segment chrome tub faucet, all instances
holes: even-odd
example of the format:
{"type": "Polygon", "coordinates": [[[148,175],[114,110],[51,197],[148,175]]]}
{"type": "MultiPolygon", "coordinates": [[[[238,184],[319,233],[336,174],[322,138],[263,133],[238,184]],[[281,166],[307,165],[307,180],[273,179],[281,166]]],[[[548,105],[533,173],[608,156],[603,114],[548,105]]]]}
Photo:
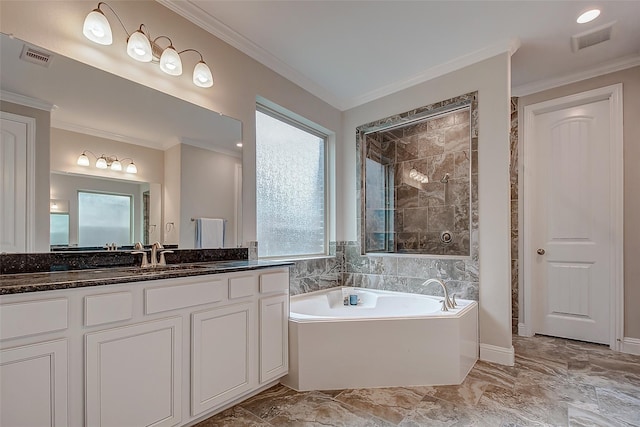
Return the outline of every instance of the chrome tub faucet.
{"type": "Polygon", "coordinates": [[[440,284],[443,290],[444,294],[444,299],[442,302],[442,306],[441,311],[447,311],[450,309],[454,309],[458,306],[455,301],[455,294],[453,294],[453,299],[449,297],[448,291],[444,282],[439,279],[431,278],[433,279],[429,279],[422,283],[422,286],[426,286],[432,283],[436,283],[440,284]]]}

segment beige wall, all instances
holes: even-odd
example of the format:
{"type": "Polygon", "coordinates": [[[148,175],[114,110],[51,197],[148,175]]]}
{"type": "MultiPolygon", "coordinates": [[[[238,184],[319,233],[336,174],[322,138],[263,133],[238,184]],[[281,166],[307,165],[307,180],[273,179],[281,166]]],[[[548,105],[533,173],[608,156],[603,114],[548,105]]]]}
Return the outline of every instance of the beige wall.
{"type": "Polygon", "coordinates": [[[623,83],[624,159],[624,297],[625,302],[624,317],[624,336],[632,338],[640,339],[640,310],[636,307],[640,297],[640,265],[638,258],[640,251],[640,169],[638,165],[640,161],[640,66],[605,75],[519,98],[520,118],[525,106],[618,83],[623,83]]]}
{"type": "Polygon", "coordinates": [[[338,214],[338,223],[342,225],[337,240],[357,240],[357,219],[356,193],[360,189],[356,180],[356,127],[376,120],[470,92],[478,90],[479,130],[479,205],[480,279],[479,290],[480,312],[480,344],[498,347],[506,354],[511,351],[510,222],[509,134],[510,130],[510,56],[506,53],[344,112],[343,128],[344,142],[338,153],[338,186],[341,190],[337,197],[342,208],[338,214]]]}
{"type": "Polygon", "coordinates": [[[205,217],[226,219],[225,232],[225,247],[233,247],[237,245],[235,236],[236,216],[235,205],[231,201],[235,201],[235,181],[236,167],[241,165],[241,159],[181,143],[180,147],[181,153],[180,228],[179,248],[194,248],[195,242],[195,222],[191,218],[205,217]]]}
{"type": "MultiPolygon", "coordinates": [[[[169,77],[151,64],[142,64],[130,59],[125,52],[125,34],[110,13],[106,13],[113,27],[114,45],[100,46],[85,39],[81,30],[85,16],[97,3],[88,1],[4,1],[0,1],[0,31],[13,34],[17,37],[55,52],[210,109],[241,120],[243,124],[243,237],[245,241],[255,240],[256,233],[255,214],[255,106],[256,96],[262,96],[336,133],[336,141],[341,141],[341,112],[327,104],[261,64],[154,1],[116,1],[111,4],[122,19],[129,32],[143,22],[152,34],[167,34],[178,49],[193,48],[199,50],[212,70],[215,82],[211,89],[203,89],[193,86],[189,71],[179,77],[169,77]]],[[[187,71],[195,64],[199,57],[184,56],[184,66],[187,71]]]]}
{"type": "Polygon", "coordinates": [[[0,111],[3,111],[36,119],[35,152],[35,204],[34,209],[35,235],[33,252],[49,252],[49,165],[50,149],[49,145],[50,135],[50,112],[2,101],[0,104],[0,111]]]}
{"type": "Polygon", "coordinates": [[[162,242],[168,244],[178,244],[180,239],[180,216],[181,194],[181,143],[166,150],[164,159],[165,169],[163,204],[163,222],[164,226],[162,228],[163,238],[162,242]]]}

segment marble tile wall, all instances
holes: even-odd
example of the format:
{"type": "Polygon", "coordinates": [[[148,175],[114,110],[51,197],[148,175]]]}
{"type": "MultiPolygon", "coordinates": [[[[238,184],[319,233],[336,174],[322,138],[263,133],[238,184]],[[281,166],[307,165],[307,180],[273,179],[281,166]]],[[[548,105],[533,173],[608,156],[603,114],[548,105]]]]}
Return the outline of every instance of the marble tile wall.
{"type": "Polygon", "coordinates": [[[290,294],[295,295],[329,288],[342,286],[343,282],[344,262],[344,258],[343,245],[336,242],[331,242],[329,249],[329,257],[301,260],[296,261],[294,266],[290,267],[290,294]]]}
{"type": "Polygon", "coordinates": [[[470,108],[423,119],[415,124],[365,134],[364,148],[366,152],[366,233],[363,237],[366,243],[367,252],[416,253],[438,255],[470,255],[470,187],[472,155],[471,148],[471,125],[470,108]],[[451,243],[443,243],[440,238],[442,231],[449,231],[453,238],[451,243]],[[430,182],[420,182],[423,177],[428,177],[430,182]]]}
{"type": "Polygon", "coordinates": [[[361,255],[360,242],[355,241],[344,242],[344,263],[343,286],[350,286],[433,295],[442,295],[442,289],[437,285],[422,286],[423,282],[430,278],[439,278],[445,282],[450,293],[455,293],[458,298],[478,300],[478,289],[479,275],[477,262],[469,258],[460,259],[450,258],[422,257],[406,255],[399,256],[395,255],[361,255]]]}
{"type": "Polygon", "coordinates": [[[511,120],[510,143],[510,158],[511,218],[511,268],[512,272],[511,276],[512,280],[512,332],[516,335],[518,330],[519,308],[519,264],[518,247],[519,243],[518,228],[518,97],[511,97],[511,120]]]}
{"type": "Polygon", "coordinates": [[[406,256],[365,256],[361,255],[361,247],[358,241],[331,242],[331,257],[296,261],[290,269],[290,294],[295,295],[334,287],[349,286],[433,295],[442,295],[442,289],[436,285],[422,286],[423,282],[430,278],[439,278],[445,282],[450,292],[455,293],[458,298],[478,300],[478,264],[470,259],[444,259],[406,256]]]}

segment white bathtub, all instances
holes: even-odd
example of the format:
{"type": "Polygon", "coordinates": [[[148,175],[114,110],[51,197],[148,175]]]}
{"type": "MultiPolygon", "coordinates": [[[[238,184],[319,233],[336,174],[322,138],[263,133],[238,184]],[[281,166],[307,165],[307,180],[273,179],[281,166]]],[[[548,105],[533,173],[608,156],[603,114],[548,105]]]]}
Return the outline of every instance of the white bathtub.
{"type": "Polygon", "coordinates": [[[475,301],[457,300],[458,308],[445,312],[440,311],[442,297],[357,288],[348,288],[350,294],[357,294],[360,301],[357,306],[343,306],[343,289],[335,288],[291,297],[289,328],[289,374],[281,381],[286,385],[297,390],[326,390],[352,388],[460,384],[478,359],[478,306],[475,301]]]}

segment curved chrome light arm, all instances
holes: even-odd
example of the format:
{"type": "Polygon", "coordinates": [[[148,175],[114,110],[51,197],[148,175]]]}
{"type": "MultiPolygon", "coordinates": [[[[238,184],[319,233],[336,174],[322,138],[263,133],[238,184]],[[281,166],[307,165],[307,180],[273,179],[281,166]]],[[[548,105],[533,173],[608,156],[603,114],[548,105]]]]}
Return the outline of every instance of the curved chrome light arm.
{"type": "Polygon", "coordinates": [[[124,30],[127,35],[127,38],[130,37],[130,34],[124,25],[122,21],[118,15],[115,11],[108,3],[104,2],[99,2],[96,8],[98,10],[101,12],[100,7],[102,5],[104,5],[110,9],[111,11],[115,16],[124,30]]]}

